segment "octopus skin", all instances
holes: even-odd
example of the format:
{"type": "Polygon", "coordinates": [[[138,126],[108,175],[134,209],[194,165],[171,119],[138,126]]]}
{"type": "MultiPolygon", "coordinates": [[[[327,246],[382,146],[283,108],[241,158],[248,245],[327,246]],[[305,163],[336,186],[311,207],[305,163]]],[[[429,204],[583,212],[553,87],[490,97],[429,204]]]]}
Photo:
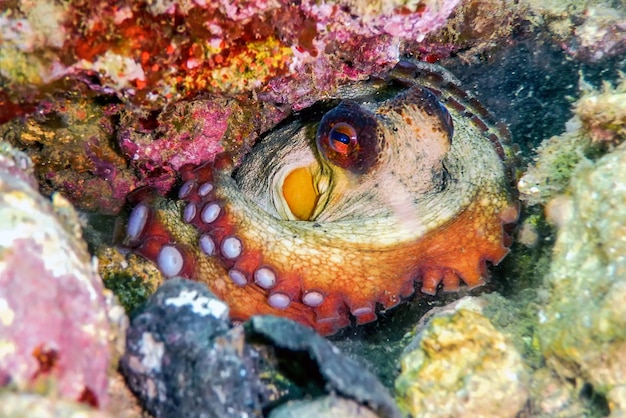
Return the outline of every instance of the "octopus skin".
{"type": "Polygon", "coordinates": [[[483,284],[487,276],[486,261],[497,265],[508,253],[509,238],[503,226],[514,223],[518,216],[505,129],[492,123],[492,117],[476,100],[462,91],[455,79],[441,68],[421,63],[402,62],[389,74],[342,88],[335,100],[316,104],[267,134],[258,142],[238,167],[224,155],[200,166],[184,166],[180,171],[181,185],[176,199],[167,199],[139,189],[128,198],[133,208],[127,223],[125,245],[155,263],[166,277],[182,276],[206,282],[211,290],[230,305],[232,318],[242,320],[259,313],[286,316],[328,335],[354,322],[362,324],[376,320],[378,308],[390,309],[415,292],[416,283],[424,294],[435,295],[439,288],[448,292],[458,290],[462,283],[472,289],[483,284]]]}

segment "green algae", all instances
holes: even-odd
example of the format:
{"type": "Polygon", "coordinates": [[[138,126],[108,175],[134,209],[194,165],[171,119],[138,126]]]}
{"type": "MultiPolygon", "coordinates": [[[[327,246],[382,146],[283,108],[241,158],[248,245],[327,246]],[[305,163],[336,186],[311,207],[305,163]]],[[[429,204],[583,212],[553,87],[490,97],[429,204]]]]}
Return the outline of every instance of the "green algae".
{"type": "Polygon", "coordinates": [[[611,392],[624,384],[623,377],[626,373],[626,269],[626,183],[626,145],[621,145],[594,163],[588,161],[580,164],[576,169],[566,196],[550,208],[551,216],[559,220],[559,226],[550,273],[545,277],[546,286],[550,293],[549,300],[539,313],[538,335],[547,364],[563,377],[582,379],[592,385],[596,393],[607,396],[609,403],[623,403],[623,399],[616,399],[611,392]]]}
{"type": "Polygon", "coordinates": [[[102,276],[104,285],[116,295],[120,303],[129,315],[139,307],[145,303],[155,290],[151,283],[147,282],[132,274],[125,271],[109,272],[102,276]]]}

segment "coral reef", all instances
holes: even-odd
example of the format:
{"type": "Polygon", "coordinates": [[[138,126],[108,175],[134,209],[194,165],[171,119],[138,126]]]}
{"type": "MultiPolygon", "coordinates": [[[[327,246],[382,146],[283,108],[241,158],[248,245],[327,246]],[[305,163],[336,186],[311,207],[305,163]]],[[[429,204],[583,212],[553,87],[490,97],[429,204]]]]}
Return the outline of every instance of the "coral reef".
{"type": "Polygon", "coordinates": [[[626,196],[626,147],[622,145],[593,163],[583,161],[575,170],[566,196],[561,197],[558,205],[553,205],[547,210],[560,212],[550,216],[558,221],[559,226],[550,272],[545,281],[551,293],[547,305],[540,311],[539,332],[542,349],[548,363],[561,377],[582,379],[591,384],[596,392],[606,395],[612,412],[624,412],[624,395],[622,390],[626,373],[626,330],[624,303],[626,296],[626,265],[624,257],[626,253],[626,213],[624,203],[626,196]]]}
{"type": "Polygon", "coordinates": [[[465,415],[487,417],[515,417],[523,408],[529,395],[528,382],[528,371],[520,354],[508,337],[498,331],[482,313],[484,303],[481,299],[468,297],[440,310],[417,328],[415,339],[409,344],[400,360],[402,371],[396,382],[397,399],[402,409],[415,417],[449,417],[465,415]]]}
{"type": "Polygon", "coordinates": [[[1,142],[0,157],[0,252],[2,259],[0,267],[0,345],[3,349],[0,358],[0,381],[18,391],[41,391],[57,398],[79,401],[96,406],[107,405],[107,376],[114,351],[111,345],[114,335],[109,321],[118,313],[103,294],[102,284],[80,235],[80,228],[77,216],[69,204],[59,195],[55,195],[52,203],[38,193],[32,173],[31,163],[27,156],[1,142]]]}
{"type": "Polygon", "coordinates": [[[545,24],[550,34],[572,58],[592,62],[623,54],[626,50],[626,11],[621,2],[609,2],[602,0],[583,1],[577,0],[562,1],[558,0],[523,0],[531,9],[535,22],[545,24]]]}
{"type": "MultiPolygon", "coordinates": [[[[0,15],[2,47],[0,51],[0,74],[9,88],[4,91],[4,100],[18,104],[33,102],[45,91],[64,90],[81,84],[94,91],[114,93],[120,98],[154,108],[205,91],[224,92],[230,95],[260,89],[277,101],[297,107],[309,103],[335,88],[339,82],[370,74],[397,62],[400,42],[404,39],[420,40],[428,33],[442,26],[459,0],[432,0],[410,3],[400,1],[368,2],[342,0],[319,4],[313,0],[296,3],[280,1],[234,3],[189,1],[141,2],[124,1],[114,4],[76,0],[62,4],[48,0],[40,2],[18,1],[0,15]]],[[[13,110],[8,105],[3,112],[13,110]]]]}

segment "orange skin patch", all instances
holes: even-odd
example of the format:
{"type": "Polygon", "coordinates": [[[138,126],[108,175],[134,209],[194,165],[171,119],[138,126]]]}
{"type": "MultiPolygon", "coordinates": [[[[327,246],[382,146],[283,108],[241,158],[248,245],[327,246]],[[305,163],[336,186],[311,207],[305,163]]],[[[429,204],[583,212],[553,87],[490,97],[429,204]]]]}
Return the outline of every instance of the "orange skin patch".
{"type": "MultiPolygon", "coordinates": [[[[424,294],[435,295],[439,289],[455,292],[463,285],[473,289],[487,280],[487,263],[498,264],[508,252],[509,239],[502,226],[517,220],[518,209],[510,190],[511,180],[506,161],[506,146],[501,144],[484,108],[463,104],[463,99],[444,94],[440,86],[418,79],[426,70],[421,63],[410,71],[406,65],[389,78],[402,80],[409,87],[373,105],[371,97],[377,96],[381,85],[355,85],[355,91],[364,97],[361,102],[354,93],[349,100],[327,112],[315,131],[297,121],[271,132],[259,143],[237,171],[219,162],[181,168],[182,183],[178,201],[136,193],[131,201],[144,209],[133,212],[133,236],[127,237],[126,244],[170,274],[201,280],[230,306],[232,319],[243,320],[260,313],[286,316],[329,336],[354,321],[359,324],[375,321],[377,306],[389,309],[414,292],[416,282],[424,294]],[[314,184],[315,196],[309,196],[303,211],[294,200],[299,184],[292,175],[306,168],[314,184]],[[336,156],[336,149],[349,142],[351,152],[336,156]],[[343,129],[346,124],[355,130],[346,135],[343,129]],[[136,218],[145,212],[145,225],[136,218]]],[[[438,77],[456,93],[459,89],[447,73],[438,77]]]]}
{"type": "MultiPolygon", "coordinates": [[[[180,206],[159,197],[151,201],[155,216],[151,220],[149,232],[159,231],[160,245],[175,242],[186,255],[187,266],[193,265],[195,270],[184,272],[183,276],[202,279],[216,295],[230,306],[232,319],[244,321],[253,315],[268,314],[288,317],[313,328],[323,335],[329,335],[350,324],[350,312],[362,313],[354,316],[359,325],[376,320],[375,309],[377,303],[388,309],[397,305],[403,297],[409,297],[414,291],[414,282],[421,282],[421,292],[433,295],[441,284],[444,291],[457,291],[463,283],[471,288],[484,284],[486,262],[499,263],[509,251],[503,244],[504,234],[498,208],[482,206],[478,198],[451,222],[429,233],[417,241],[374,251],[369,258],[356,258],[353,264],[327,266],[327,274],[317,274],[308,280],[314,282],[308,290],[322,292],[325,300],[319,307],[310,307],[301,302],[309,267],[306,260],[290,269],[271,266],[279,281],[269,292],[254,283],[254,273],[257,268],[267,265],[272,256],[267,249],[255,244],[254,240],[245,240],[242,255],[234,262],[218,257],[207,257],[197,245],[198,232],[179,220],[180,206]],[[268,296],[271,292],[288,294],[293,300],[286,309],[278,309],[268,305],[268,296]],[[234,267],[248,278],[248,285],[238,286],[227,274],[234,267]],[[166,238],[162,235],[165,229],[171,232],[166,238]]],[[[216,241],[223,241],[225,236],[237,235],[236,218],[227,214],[213,225],[219,232],[212,234],[216,241]]],[[[136,251],[152,260],[156,260],[156,253],[150,244],[150,252],[136,251]]],[[[503,206],[502,211],[516,210],[511,206],[503,206]]]]}
{"type": "MultiPolygon", "coordinates": [[[[488,213],[478,205],[472,205],[448,225],[433,231],[423,238],[413,243],[377,252],[375,256],[356,265],[347,266],[342,270],[315,277],[318,288],[326,289],[326,293],[336,297],[338,305],[333,309],[346,309],[348,303],[355,309],[371,306],[372,302],[377,302],[387,309],[397,305],[403,297],[411,296],[415,281],[422,281],[422,293],[435,294],[441,282],[444,291],[456,291],[463,282],[471,288],[484,284],[485,262],[499,263],[509,251],[502,243],[502,227],[496,213],[488,213]],[[365,280],[363,272],[368,272],[365,280]]],[[[350,323],[336,314],[337,324],[327,322],[317,323],[317,318],[326,314],[324,307],[312,309],[302,303],[292,302],[286,310],[275,309],[267,305],[267,292],[253,291],[246,287],[233,286],[227,279],[219,289],[212,285],[212,290],[231,307],[231,315],[237,319],[244,320],[255,314],[270,314],[289,317],[317,329],[321,334],[331,334],[350,323]]],[[[304,277],[307,268],[295,268],[291,272],[283,271],[294,277],[304,277]]],[[[356,319],[360,323],[368,323],[377,316],[365,315],[356,319]]],[[[254,248],[251,243],[250,253],[263,254],[262,248],[254,248]]],[[[217,271],[219,266],[213,266],[217,271]]]]}

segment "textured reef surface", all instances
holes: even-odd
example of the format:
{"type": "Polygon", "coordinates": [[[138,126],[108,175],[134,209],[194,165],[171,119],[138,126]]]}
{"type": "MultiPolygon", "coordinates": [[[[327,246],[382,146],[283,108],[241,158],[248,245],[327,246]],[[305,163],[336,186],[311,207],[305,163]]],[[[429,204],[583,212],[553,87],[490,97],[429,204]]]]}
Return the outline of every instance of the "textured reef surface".
{"type": "MultiPolygon", "coordinates": [[[[40,195],[36,188],[29,157],[4,143],[0,152],[0,226],[2,238],[0,244],[2,259],[0,274],[0,296],[1,306],[0,343],[3,347],[0,369],[3,383],[20,390],[32,390],[36,388],[53,396],[104,406],[108,403],[107,372],[112,361],[110,345],[114,338],[110,316],[114,315],[115,305],[105,296],[103,285],[80,234],[76,212],[62,196],[56,194],[51,201],[40,195]]],[[[123,312],[118,308],[117,316],[123,312]]]]}
{"type": "Polygon", "coordinates": [[[418,1],[136,0],[0,0],[0,204],[0,415],[160,417],[191,416],[344,417],[519,417],[619,416],[626,413],[625,263],[626,221],[626,4],[616,0],[422,0],[418,1]]]}

